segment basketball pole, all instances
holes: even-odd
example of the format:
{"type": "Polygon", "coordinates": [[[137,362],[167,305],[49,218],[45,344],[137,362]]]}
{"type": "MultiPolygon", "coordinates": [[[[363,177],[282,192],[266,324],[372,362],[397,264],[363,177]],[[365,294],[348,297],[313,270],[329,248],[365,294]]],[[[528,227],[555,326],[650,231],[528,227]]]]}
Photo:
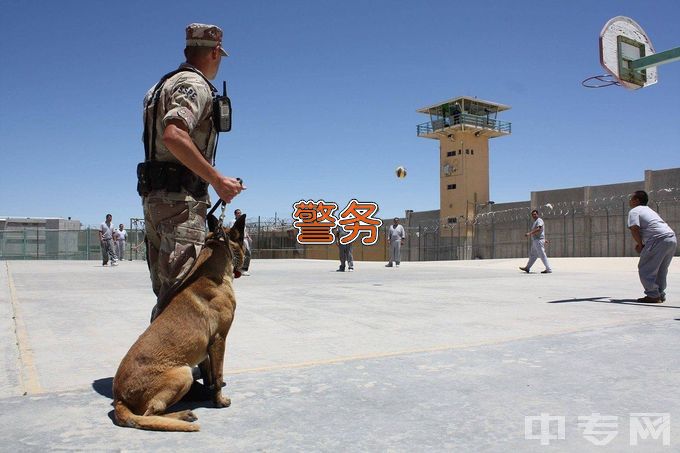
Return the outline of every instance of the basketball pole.
{"type": "Polygon", "coordinates": [[[630,62],[629,67],[631,70],[641,71],[650,67],[662,65],[680,60],[680,47],[678,47],[662,52],[653,54],[630,62]]]}

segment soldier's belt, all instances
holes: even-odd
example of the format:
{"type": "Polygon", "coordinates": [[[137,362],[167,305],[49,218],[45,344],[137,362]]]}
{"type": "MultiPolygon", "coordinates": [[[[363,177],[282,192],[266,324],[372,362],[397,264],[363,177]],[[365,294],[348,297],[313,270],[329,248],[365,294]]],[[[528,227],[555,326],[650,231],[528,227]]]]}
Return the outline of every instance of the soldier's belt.
{"type": "Polygon", "coordinates": [[[198,177],[186,167],[180,164],[172,162],[150,161],[139,163],[137,169],[138,184],[137,189],[139,195],[144,197],[153,191],[160,190],[165,190],[169,192],[181,192],[185,191],[195,197],[202,197],[208,194],[208,184],[198,177]]]}

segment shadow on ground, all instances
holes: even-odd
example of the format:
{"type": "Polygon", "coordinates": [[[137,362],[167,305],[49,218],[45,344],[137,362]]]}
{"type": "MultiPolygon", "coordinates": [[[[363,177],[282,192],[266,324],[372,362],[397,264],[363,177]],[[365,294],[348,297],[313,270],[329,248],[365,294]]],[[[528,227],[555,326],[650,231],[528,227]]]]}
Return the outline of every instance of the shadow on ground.
{"type": "MultiPolygon", "coordinates": [[[[166,412],[172,412],[184,410],[192,410],[198,408],[214,408],[212,401],[212,392],[206,387],[198,381],[194,381],[190,389],[184,397],[177,403],[169,408],[166,412]]],[[[99,394],[112,401],[113,397],[112,387],[113,383],[113,376],[94,380],[91,387],[99,394]]],[[[114,411],[112,410],[107,414],[115,425],[114,411]]]]}
{"type": "Polygon", "coordinates": [[[575,298],[559,300],[549,301],[547,303],[555,304],[562,303],[585,302],[609,303],[626,305],[647,306],[661,308],[667,308],[680,309],[679,306],[666,305],[661,303],[659,304],[641,303],[636,300],[638,299],[612,299],[607,296],[600,296],[602,297],[597,297],[575,298]]]}

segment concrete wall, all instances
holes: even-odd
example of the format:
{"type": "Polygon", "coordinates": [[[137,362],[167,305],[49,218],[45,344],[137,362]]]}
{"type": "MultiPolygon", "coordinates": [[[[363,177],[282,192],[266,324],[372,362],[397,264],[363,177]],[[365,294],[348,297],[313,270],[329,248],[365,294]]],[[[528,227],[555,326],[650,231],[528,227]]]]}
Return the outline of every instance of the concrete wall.
{"type": "Polygon", "coordinates": [[[531,204],[527,201],[520,202],[498,203],[491,206],[488,210],[477,217],[477,222],[474,226],[473,249],[472,256],[476,258],[502,258],[524,256],[527,252],[527,242],[524,235],[529,229],[531,204]]]}
{"type": "MultiPolygon", "coordinates": [[[[474,234],[466,238],[464,232],[457,245],[460,258],[506,258],[527,256],[531,242],[523,235],[530,229],[532,221],[530,214],[531,209],[537,208],[545,222],[548,255],[557,257],[586,256],[637,256],[627,225],[629,195],[636,190],[646,190],[650,196],[650,207],[659,213],[676,232],[680,230],[680,168],[653,171],[647,169],[644,180],[603,185],[531,192],[530,201],[496,204],[489,207],[477,216],[473,226],[462,225],[463,231],[474,228],[474,234]]],[[[448,259],[447,230],[440,229],[441,236],[437,252],[421,241],[419,254],[416,244],[411,244],[410,258],[415,260],[418,255],[431,259],[448,259]]],[[[437,211],[427,211],[423,213],[411,213],[411,229],[418,229],[418,219],[426,218],[429,226],[437,211]]],[[[437,242],[428,237],[432,243],[437,242]]]]}
{"type": "MultiPolygon", "coordinates": [[[[658,212],[676,232],[680,232],[680,168],[645,172],[645,180],[602,185],[531,192],[530,200],[490,205],[479,212],[474,222],[450,224],[440,219],[440,211],[407,211],[401,222],[407,230],[407,241],[402,250],[402,259],[406,261],[431,260],[511,258],[528,256],[530,241],[525,236],[532,224],[530,211],[537,208],[545,222],[548,255],[556,257],[605,256],[637,256],[627,225],[629,195],[636,190],[646,189],[650,196],[650,207],[658,212]]],[[[381,261],[388,259],[383,232],[392,223],[392,219],[383,219],[384,224],[377,245],[367,247],[355,242],[354,249],[355,260],[381,261]]],[[[337,245],[325,246],[309,246],[304,257],[338,260],[337,245]]]]}

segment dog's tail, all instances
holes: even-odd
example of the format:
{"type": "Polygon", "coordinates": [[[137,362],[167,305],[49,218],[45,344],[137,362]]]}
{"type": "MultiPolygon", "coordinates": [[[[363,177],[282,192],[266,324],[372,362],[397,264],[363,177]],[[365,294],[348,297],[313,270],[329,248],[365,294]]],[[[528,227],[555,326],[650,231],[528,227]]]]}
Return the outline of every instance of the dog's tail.
{"type": "Polygon", "coordinates": [[[164,416],[150,416],[136,415],[120,400],[114,401],[114,409],[116,422],[119,426],[128,427],[146,430],[163,431],[171,431],[194,432],[199,431],[200,427],[198,424],[164,416]]]}

